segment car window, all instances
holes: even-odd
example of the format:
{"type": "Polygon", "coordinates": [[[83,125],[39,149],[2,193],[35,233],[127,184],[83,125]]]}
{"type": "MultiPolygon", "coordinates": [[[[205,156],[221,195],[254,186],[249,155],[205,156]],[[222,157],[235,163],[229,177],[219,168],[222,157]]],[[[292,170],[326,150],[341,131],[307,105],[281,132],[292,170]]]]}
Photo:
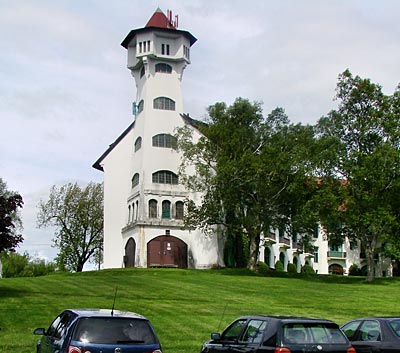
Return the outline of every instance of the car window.
{"type": "Polygon", "coordinates": [[[286,344],[321,344],[325,343],[338,344],[342,344],[347,342],[346,338],[337,326],[328,324],[323,324],[305,323],[303,324],[298,323],[294,324],[287,324],[283,326],[283,342],[286,344]]]}
{"type": "Polygon", "coordinates": [[[342,330],[349,340],[355,340],[355,336],[357,329],[359,326],[361,322],[362,321],[351,321],[342,327],[342,330]]]}
{"type": "Polygon", "coordinates": [[[400,319],[394,319],[396,320],[391,320],[389,323],[391,327],[394,331],[397,336],[400,336],[400,319]]]}
{"type": "Polygon", "coordinates": [[[380,333],[380,326],[378,321],[374,320],[366,320],[361,324],[360,329],[360,340],[363,341],[380,341],[381,334],[380,333]]]}
{"type": "Polygon", "coordinates": [[[50,326],[47,331],[47,335],[52,337],[56,339],[59,339],[64,336],[67,326],[71,318],[71,314],[67,312],[64,312],[58,316],[53,322],[50,326]]]}
{"type": "Polygon", "coordinates": [[[238,339],[247,321],[246,319],[242,319],[236,321],[229,326],[223,333],[221,337],[222,340],[227,341],[234,341],[238,339]]]}
{"type": "Polygon", "coordinates": [[[146,320],[123,318],[117,318],[113,317],[105,318],[93,317],[95,318],[81,318],[78,322],[73,334],[72,340],[84,343],[113,344],[130,344],[134,343],[141,344],[151,344],[158,343],[150,325],[146,320]]]}
{"type": "Polygon", "coordinates": [[[263,334],[265,330],[267,323],[266,321],[262,320],[250,320],[244,332],[240,341],[250,343],[260,343],[262,340],[263,334]]]}

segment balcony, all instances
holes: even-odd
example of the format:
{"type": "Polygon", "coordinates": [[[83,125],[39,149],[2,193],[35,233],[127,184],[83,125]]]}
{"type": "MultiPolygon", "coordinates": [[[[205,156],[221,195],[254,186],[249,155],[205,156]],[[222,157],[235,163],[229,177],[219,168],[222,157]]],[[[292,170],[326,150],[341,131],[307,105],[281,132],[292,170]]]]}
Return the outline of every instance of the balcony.
{"type": "Polygon", "coordinates": [[[338,251],[328,251],[327,253],[327,257],[329,258],[344,259],[346,258],[346,252],[338,251]]]}
{"type": "Polygon", "coordinates": [[[289,247],[290,247],[290,239],[288,238],[283,237],[279,236],[279,244],[282,245],[289,247]]]}

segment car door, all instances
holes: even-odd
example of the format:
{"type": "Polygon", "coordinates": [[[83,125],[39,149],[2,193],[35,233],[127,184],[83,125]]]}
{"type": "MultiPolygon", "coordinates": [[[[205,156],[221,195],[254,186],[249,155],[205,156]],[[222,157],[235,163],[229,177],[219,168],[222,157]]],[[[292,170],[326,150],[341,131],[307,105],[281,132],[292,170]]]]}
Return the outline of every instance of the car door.
{"type": "Polygon", "coordinates": [[[351,343],[358,353],[373,353],[382,352],[382,345],[381,338],[382,340],[382,335],[380,323],[376,320],[364,320],[358,323],[359,325],[352,335],[348,333],[351,327],[350,323],[344,326],[343,330],[351,342],[351,343]]]}
{"type": "Polygon", "coordinates": [[[238,349],[239,339],[245,327],[246,327],[247,319],[238,319],[228,326],[221,335],[217,334],[212,334],[212,340],[207,343],[203,353],[228,353],[238,349]]]}
{"type": "Polygon", "coordinates": [[[71,313],[66,311],[62,313],[58,316],[55,319],[49,327],[45,334],[42,338],[40,346],[40,353],[64,353],[60,351],[66,338],[68,325],[72,319],[71,313]]]}

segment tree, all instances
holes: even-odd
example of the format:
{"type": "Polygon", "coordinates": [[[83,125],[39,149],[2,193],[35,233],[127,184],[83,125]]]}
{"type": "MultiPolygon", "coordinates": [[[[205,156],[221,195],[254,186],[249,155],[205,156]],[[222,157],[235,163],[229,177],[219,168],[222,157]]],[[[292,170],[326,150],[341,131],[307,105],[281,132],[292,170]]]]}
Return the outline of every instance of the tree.
{"type": "Polygon", "coordinates": [[[90,182],[85,188],[79,187],[77,183],[73,184],[69,183],[59,188],[54,185],[50,191],[49,199],[45,202],[41,200],[38,206],[39,210],[37,218],[38,228],[52,226],[56,228],[55,235],[53,240],[54,246],[59,249],[56,261],[60,269],[64,269],[78,272],[82,271],[84,266],[87,261],[96,261],[103,246],[103,188],[102,184],[90,182]]]}
{"type": "Polygon", "coordinates": [[[228,108],[225,103],[217,103],[208,109],[209,121],[198,126],[202,135],[195,143],[190,129],[186,128],[178,130],[178,147],[183,153],[183,160],[180,174],[181,180],[191,192],[201,193],[201,202],[188,201],[188,210],[185,220],[187,226],[198,227],[206,231],[213,231],[221,225],[233,253],[236,266],[243,264],[237,260],[248,256],[247,268],[256,269],[261,233],[279,225],[285,226],[289,224],[295,208],[283,213],[284,205],[288,206],[289,194],[293,194],[300,205],[300,197],[291,192],[299,187],[295,185],[299,183],[304,187],[305,178],[304,167],[308,165],[298,151],[304,149],[298,146],[314,135],[311,128],[290,124],[282,108],[277,108],[265,120],[262,114],[261,105],[239,98],[228,108]],[[248,247],[241,252],[240,249],[244,243],[248,247]]]}
{"type": "Polygon", "coordinates": [[[338,108],[319,120],[318,125],[320,152],[320,162],[317,168],[317,176],[321,177],[320,200],[321,220],[331,241],[340,241],[344,236],[359,240],[365,248],[368,270],[367,281],[372,281],[374,276],[374,260],[388,239],[399,242],[398,203],[400,188],[400,137],[399,90],[392,96],[384,95],[380,86],[358,76],[354,76],[347,70],[339,76],[336,98],[339,102],[338,108]]]}
{"type": "Polygon", "coordinates": [[[10,251],[14,252],[19,243],[23,242],[23,237],[19,233],[22,227],[22,222],[19,214],[18,209],[23,207],[23,200],[20,194],[8,190],[5,182],[0,177],[0,254],[4,251],[10,251]]]}

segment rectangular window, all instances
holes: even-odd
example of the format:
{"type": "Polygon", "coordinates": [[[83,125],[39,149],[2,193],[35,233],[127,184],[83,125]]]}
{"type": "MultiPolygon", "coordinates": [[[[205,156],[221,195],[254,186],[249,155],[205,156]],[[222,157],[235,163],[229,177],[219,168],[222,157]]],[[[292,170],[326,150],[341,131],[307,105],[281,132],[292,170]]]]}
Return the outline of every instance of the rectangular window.
{"type": "Polygon", "coordinates": [[[150,41],[147,41],[147,50],[150,51],[150,41]]]}
{"type": "Polygon", "coordinates": [[[139,42],[139,53],[142,53],[142,42],[139,42]]]}
{"type": "Polygon", "coordinates": [[[161,47],[161,54],[164,55],[165,55],[165,44],[162,44],[161,47]]]}
{"type": "Polygon", "coordinates": [[[146,41],[144,41],[143,44],[143,51],[146,52],[147,51],[146,46],[146,41]]]}
{"type": "Polygon", "coordinates": [[[314,262],[317,263],[318,263],[318,248],[315,248],[314,251],[314,262]]]}
{"type": "Polygon", "coordinates": [[[170,47],[168,43],[166,46],[166,55],[170,55],[170,47]]]}

